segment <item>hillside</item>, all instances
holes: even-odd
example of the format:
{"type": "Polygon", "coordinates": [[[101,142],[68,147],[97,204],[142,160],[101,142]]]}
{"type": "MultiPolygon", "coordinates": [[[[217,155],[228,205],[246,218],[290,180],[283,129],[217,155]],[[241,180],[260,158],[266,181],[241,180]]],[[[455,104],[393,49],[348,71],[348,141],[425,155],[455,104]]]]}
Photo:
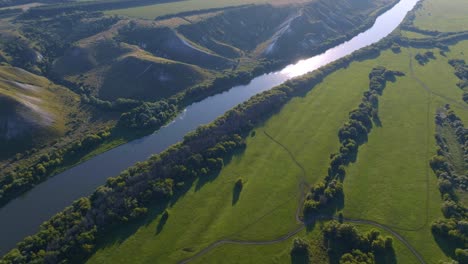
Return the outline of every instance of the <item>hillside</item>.
{"type": "Polygon", "coordinates": [[[261,68],[265,71],[284,65],[305,56],[316,54],[330,46],[345,40],[355,32],[371,25],[372,19],[380,10],[393,2],[392,0],[367,1],[357,0],[335,0],[327,1],[298,2],[290,5],[275,5],[265,4],[234,7],[176,15],[154,21],[107,16],[97,13],[78,11],[65,15],[46,11],[61,7],[48,6],[32,8],[13,24],[15,29],[5,30],[5,36],[11,36],[1,42],[3,57],[7,62],[45,75],[52,78],[65,81],[77,91],[111,101],[122,98],[152,101],[170,97],[204,83],[214,89],[227,89],[212,84],[214,79],[238,75],[240,71],[261,68]],[[168,81],[175,72],[185,78],[179,81],[168,81]],[[141,72],[155,77],[140,82],[141,72]],[[34,12],[45,12],[43,18],[35,20],[34,12]],[[152,67],[145,73],[149,61],[158,62],[157,66],[152,67]],[[152,91],[143,96],[142,91],[152,91]],[[112,80],[118,75],[118,82],[112,80]]]}
{"type": "MultiPolygon", "coordinates": [[[[23,148],[32,146],[35,143],[43,142],[48,139],[64,135],[66,128],[66,124],[69,120],[67,113],[70,113],[77,104],[77,97],[65,88],[57,87],[45,78],[33,74],[21,69],[7,66],[0,66],[0,135],[0,140],[3,146],[8,146],[3,150],[7,150],[10,145],[18,145],[22,146],[15,151],[19,151],[23,148]]],[[[7,154],[2,150],[2,156],[7,154]]]]}

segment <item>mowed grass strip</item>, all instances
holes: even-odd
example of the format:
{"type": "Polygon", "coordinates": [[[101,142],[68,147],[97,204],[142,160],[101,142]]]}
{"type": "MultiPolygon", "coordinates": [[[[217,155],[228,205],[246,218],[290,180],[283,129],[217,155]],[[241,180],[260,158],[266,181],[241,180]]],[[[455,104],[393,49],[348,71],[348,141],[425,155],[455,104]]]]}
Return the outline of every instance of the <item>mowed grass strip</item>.
{"type": "Polygon", "coordinates": [[[444,32],[453,31],[461,31],[468,30],[468,1],[464,0],[423,0],[423,7],[416,12],[415,26],[421,28],[421,29],[436,30],[444,32]]]}
{"type": "Polygon", "coordinates": [[[267,121],[265,125],[255,129],[255,136],[248,138],[246,151],[232,160],[222,171],[217,178],[200,185],[196,184],[170,208],[170,215],[161,232],[157,233],[159,218],[150,219],[135,230],[121,230],[90,258],[89,263],[148,263],[156,260],[162,263],[172,263],[191,256],[213,242],[223,238],[250,240],[270,240],[285,234],[298,226],[295,217],[300,192],[298,185],[302,172],[284,149],[264,135],[264,130],[288,148],[291,152],[305,168],[307,180],[312,184],[323,177],[328,166],[329,155],[339,147],[337,132],[348,117],[348,112],[359,104],[364,91],[368,89],[368,73],[375,66],[375,62],[353,63],[348,69],[341,70],[331,75],[304,97],[294,99],[278,114],[267,121]],[[234,183],[240,176],[245,182],[238,201],[233,206],[233,193],[234,183]]]}

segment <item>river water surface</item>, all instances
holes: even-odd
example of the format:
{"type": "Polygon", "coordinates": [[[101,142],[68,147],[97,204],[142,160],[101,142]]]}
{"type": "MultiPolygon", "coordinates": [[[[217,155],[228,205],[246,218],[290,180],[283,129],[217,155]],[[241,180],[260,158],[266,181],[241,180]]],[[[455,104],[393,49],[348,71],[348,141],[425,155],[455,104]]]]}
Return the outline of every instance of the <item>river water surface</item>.
{"type": "Polygon", "coordinates": [[[25,237],[38,231],[40,224],[70,204],[78,198],[89,195],[109,177],[118,175],[121,171],[138,162],[147,159],[150,155],[155,154],[182,140],[184,135],[201,125],[209,123],[235,106],[247,100],[254,95],[274,87],[292,78],[310,72],[350,54],[355,51],[377,42],[388,35],[401,23],[408,11],[412,9],[419,0],[401,0],[398,4],[377,18],[373,26],[350,40],[326,51],[321,54],[286,67],[280,71],[262,75],[254,79],[247,85],[236,86],[225,92],[205,99],[186,108],[173,122],[150,135],[120,146],[97,156],[62,173],[57,175],[38,185],[22,196],[12,201],[0,209],[0,255],[4,254],[25,237]]]}

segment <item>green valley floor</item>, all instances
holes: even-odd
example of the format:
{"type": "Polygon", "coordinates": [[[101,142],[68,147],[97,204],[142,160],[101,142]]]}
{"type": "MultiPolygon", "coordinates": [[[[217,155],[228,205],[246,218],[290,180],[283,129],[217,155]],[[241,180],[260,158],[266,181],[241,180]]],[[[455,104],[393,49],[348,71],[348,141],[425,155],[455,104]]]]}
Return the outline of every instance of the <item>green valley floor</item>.
{"type": "MultiPolygon", "coordinates": [[[[448,258],[431,234],[430,225],[433,220],[442,217],[440,194],[437,187],[437,179],[429,165],[430,158],[436,153],[434,116],[437,109],[448,103],[464,122],[468,123],[468,106],[462,99],[463,91],[456,86],[458,80],[447,60],[456,58],[468,60],[468,40],[450,46],[444,57],[437,49],[402,48],[398,54],[386,49],[377,58],[353,62],[346,68],[332,73],[306,95],[292,100],[277,114],[256,129],[248,139],[246,151],[234,157],[223,169],[218,177],[198,182],[170,207],[168,221],[161,221],[161,216],[151,216],[141,222],[130,225],[103,242],[87,263],[152,263],[156,260],[160,263],[176,263],[189,258],[218,240],[265,241],[277,239],[302,226],[296,219],[301,193],[301,182],[304,178],[310,186],[326,176],[330,153],[334,153],[339,149],[338,131],[348,119],[348,112],[359,105],[363,92],[368,89],[368,74],[376,65],[404,72],[405,76],[387,85],[379,104],[380,125],[373,128],[366,143],[359,149],[357,160],[346,168],[347,175],[344,181],[345,200],[343,212],[345,217],[375,221],[388,227],[398,233],[422,255],[426,263],[437,263],[448,258]],[[432,50],[437,58],[423,66],[417,63],[413,56],[432,50]],[[240,178],[245,181],[238,198],[234,193],[235,181],[240,178]]],[[[192,260],[193,263],[286,263],[291,261],[290,250],[293,237],[268,245],[251,245],[229,244],[222,245],[192,260]]],[[[294,236],[308,237],[312,242],[312,263],[329,263],[321,243],[320,222],[311,230],[302,230],[294,236]]],[[[426,0],[416,17],[415,26],[433,28],[426,20],[428,12],[439,18],[438,12],[427,11],[446,1],[438,0],[426,0]]],[[[396,257],[398,263],[419,263],[417,259],[405,245],[395,239],[396,257]]],[[[466,26],[448,27],[434,21],[444,30],[467,30],[466,26]]],[[[468,10],[468,4],[456,0],[453,6],[468,10]]],[[[360,224],[359,229],[366,230],[371,226],[360,224]]],[[[466,25],[460,17],[460,25],[466,25]]]]}

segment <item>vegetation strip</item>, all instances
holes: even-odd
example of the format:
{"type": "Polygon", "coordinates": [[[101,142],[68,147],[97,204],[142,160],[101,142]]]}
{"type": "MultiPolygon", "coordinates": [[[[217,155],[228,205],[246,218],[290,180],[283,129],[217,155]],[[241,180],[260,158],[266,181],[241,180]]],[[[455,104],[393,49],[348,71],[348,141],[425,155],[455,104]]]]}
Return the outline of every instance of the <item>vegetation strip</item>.
{"type": "Polygon", "coordinates": [[[330,165],[328,170],[328,174],[323,181],[314,185],[307,196],[304,206],[304,218],[313,218],[318,214],[327,213],[332,214],[343,206],[343,198],[344,196],[342,183],[346,174],[345,167],[356,160],[359,146],[365,143],[373,125],[380,126],[380,121],[378,115],[378,98],[383,92],[387,81],[395,81],[397,76],[404,76],[402,72],[388,70],[383,67],[378,67],[373,69],[369,75],[369,91],[365,92],[361,103],[358,108],[349,113],[349,119],[340,130],[338,134],[341,145],[339,152],[330,156],[330,165]]]}
{"type": "Polygon", "coordinates": [[[14,259],[22,259],[27,262],[46,257],[65,259],[85,258],[93,251],[97,236],[101,236],[112,227],[138,217],[145,213],[150,200],[154,201],[156,196],[161,204],[183,183],[188,184],[197,177],[211,173],[218,173],[222,165],[222,155],[232,155],[232,151],[243,146],[243,140],[236,134],[248,132],[254,125],[258,124],[280,109],[291,97],[300,95],[308,91],[330,73],[349,64],[353,59],[363,56],[367,56],[368,52],[374,52],[373,49],[365,49],[345,58],[304,76],[287,82],[273,89],[253,97],[248,101],[236,107],[209,125],[200,128],[195,132],[186,136],[184,142],[177,145],[143,163],[131,168],[115,178],[110,178],[105,186],[101,187],[89,197],[80,199],[68,208],[43,224],[39,233],[18,244],[20,250],[14,249],[2,259],[8,263],[14,259]],[[218,152],[216,159],[208,158],[213,152],[205,152],[216,145],[220,148],[224,144],[230,152],[218,152]],[[75,232],[64,236],[73,225],[75,232]],[[200,162],[208,162],[208,167],[200,167],[200,162]],[[40,251],[49,252],[46,254],[36,254],[40,251]],[[47,247],[51,243],[59,247],[47,247]],[[187,160],[193,154],[194,158],[187,160]],[[202,152],[207,153],[200,157],[202,152]],[[233,143],[228,143],[234,139],[233,143]]]}
{"type": "Polygon", "coordinates": [[[436,239],[442,239],[441,243],[450,250],[449,254],[461,263],[466,263],[468,260],[468,208],[464,201],[463,197],[467,195],[468,189],[468,179],[467,175],[468,167],[468,129],[466,129],[461,121],[450,108],[447,104],[444,109],[439,110],[435,118],[436,126],[436,141],[438,145],[437,155],[431,159],[430,164],[438,178],[439,189],[444,200],[442,211],[445,218],[437,220],[432,223],[432,231],[436,239]]]}
{"type": "Polygon", "coordinates": [[[467,104],[468,102],[468,66],[465,62],[464,60],[458,59],[460,60],[454,59],[449,61],[449,63],[455,70],[455,74],[460,80],[457,84],[458,87],[464,91],[463,95],[463,99],[467,104]]]}
{"type": "MultiPolygon", "coordinates": [[[[92,147],[73,149],[77,145],[60,146],[60,149],[37,155],[28,155],[31,166],[24,168],[18,165],[15,159],[11,159],[8,177],[2,186],[6,186],[0,196],[0,204],[4,204],[52,176],[100,152],[133,139],[153,132],[169,122],[187,105],[228,89],[235,85],[246,83],[256,76],[276,69],[293,61],[297,58],[320,53],[350,38],[366,28],[371,26],[377,16],[395,5],[398,1],[386,1],[376,6],[377,10],[371,8],[365,9],[370,15],[364,19],[345,14],[343,18],[344,25],[352,26],[348,32],[328,36],[317,44],[298,52],[289,50],[281,52],[272,57],[265,56],[247,65],[235,66],[232,70],[226,69],[221,73],[211,76],[208,81],[187,88],[185,84],[178,84],[168,88],[180,91],[155,102],[144,102],[148,96],[143,99],[128,98],[104,99],[100,97],[84,82],[82,77],[88,74],[72,67],[68,69],[70,65],[86,68],[90,62],[95,67],[102,66],[100,60],[109,60],[107,53],[125,57],[125,62],[139,60],[146,63],[142,72],[154,65],[159,65],[161,58],[167,55],[158,53],[164,43],[157,43],[151,48],[139,47],[141,43],[158,41],[146,38],[136,40],[128,36],[138,36],[138,32],[157,32],[146,36],[160,35],[164,38],[176,38],[187,43],[186,39],[201,45],[202,41],[198,37],[204,35],[210,27],[219,26],[227,19],[239,20],[235,16],[245,12],[254,13],[262,11],[263,19],[271,19],[269,11],[282,16],[299,10],[292,8],[278,8],[265,5],[243,6],[230,9],[225,13],[196,23],[190,27],[186,25],[174,28],[164,27],[147,28],[141,25],[118,28],[123,19],[113,16],[105,16],[97,12],[88,12],[89,8],[103,7],[113,4],[129,4],[129,0],[102,0],[104,1],[78,2],[43,6],[31,9],[18,18],[19,28],[17,34],[21,36],[21,41],[7,38],[0,43],[5,45],[5,53],[15,59],[7,62],[34,72],[42,73],[55,82],[63,84],[81,96],[82,107],[94,106],[99,111],[99,115],[114,115],[123,113],[119,118],[115,127],[94,131],[89,135],[79,135],[80,141],[87,140],[88,136],[101,137],[101,140],[95,140],[92,147]],[[86,46],[80,42],[86,39],[95,37],[104,32],[112,31],[114,27],[119,29],[116,35],[91,47],[86,46]],[[134,49],[128,45],[138,46],[139,50],[151,53],[157,62],[134,56],[134,49]],[[66,61],[77,53],[82,54],[85,61],[66,61]],[[30,61],[30,52],[36,52],[41,59],[37,61],[30,61]],[[69,80],[68,76],[78,70],[76,80],[69,80]],[[36,19],[35,15],[46,15],[40,20],[36,19]],[[111,134],[104,138],[99,135],[107,132],[111,134]],[[179,39],[181,31],[187,36],[179,39]],[[36,43],[32,48],[27,41],[36,43]],[[71,29],[64,30],[64,26],[71,26],[71,29]],[[55,157],[49,161],[43,157],[55,157]],[[132,134],[138,129],[139,136],[132,134]],[[122,55],[131,52],[132,56],[122,55]]],[[[316,10],[330,10],[331,3],[324,1],[323,3],[315,2],[301,9],[301,13],[315,15],[316,10]]],[[[250,52],[252,39],[240,34],[239,48],[244,48],[250,52]]],[[[204,60],[183,62],[169,56],[162,64],[178,62],[180,67],[185,67],[191,63],[196,64],[204,60]]],[[[234,62],[239,63],[245,54],[238,54],[231,58],[226,54],[228,66],[234,62]]],[[[220,46],[218,42],[206,46],[203,50],[220,46]]],[[[191,64],[190,69],[198,73],[199,69],[191,64]]],[[[224,56],[226,46],[220,51],[214,50],[224,56]]],[[[235,46],[230,39],[220,39],[235,46]]],[[[138,4],[151,2],[144,0],[132,4],[138,4]]],[[[115,64],[121,63],[120,58],[115,64]]],[[[265,41],[263,38],[255,41],[265,41]]],[[[315,21],[309,22],[315,25],[315,21]]]]}

